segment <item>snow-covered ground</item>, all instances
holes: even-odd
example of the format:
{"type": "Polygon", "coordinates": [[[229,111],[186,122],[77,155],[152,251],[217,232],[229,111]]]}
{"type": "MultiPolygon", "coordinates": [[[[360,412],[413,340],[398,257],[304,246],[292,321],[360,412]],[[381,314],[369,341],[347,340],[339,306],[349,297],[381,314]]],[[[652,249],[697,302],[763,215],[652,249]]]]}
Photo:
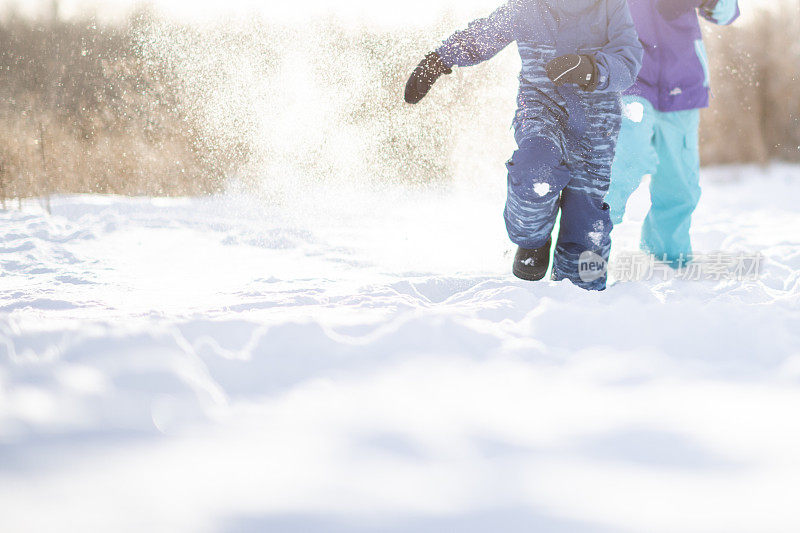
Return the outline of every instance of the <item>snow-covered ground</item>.
{"type": "MultiPolygon", "coordinates": [[[[800,167],[776,166],[766,171],[747,167],[704,170],[704,197],[694,222],[697,251],[763,255],[760,279],[696,281],[671,277],[617,282],[605,293],[585,293],[566,282],[529,284],[510,277],[511,247],[503,233],[501,182],[476,192],[331,189],[277,208],[245,195],[176,200],[78,196],[53,198],[53,217],[44,216],[34,203],[0,214],[0,531],[7,532],[374,532],[800,532],[796,493],[800,474],[800,167]]],[[[647,199],[644,188],[634,198],[627,222],[616,230],[616,261],[635,248],[647,199]]]]}

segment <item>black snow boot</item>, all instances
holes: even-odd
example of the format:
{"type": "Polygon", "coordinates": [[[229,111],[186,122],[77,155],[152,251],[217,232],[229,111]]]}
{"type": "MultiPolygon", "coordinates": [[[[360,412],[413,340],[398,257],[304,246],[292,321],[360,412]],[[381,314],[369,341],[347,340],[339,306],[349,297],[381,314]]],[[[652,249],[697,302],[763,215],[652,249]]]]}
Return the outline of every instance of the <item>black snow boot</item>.
{"type": "Polygon", "coordinates": [[[533,250],[529,249],[519,248],[514,260],[513,269],[513,274],[518,278],[529,281],[538,281],[544,278],[549,267],[552,239],[548,239],[547,243],[541,247],[533,250]]]}

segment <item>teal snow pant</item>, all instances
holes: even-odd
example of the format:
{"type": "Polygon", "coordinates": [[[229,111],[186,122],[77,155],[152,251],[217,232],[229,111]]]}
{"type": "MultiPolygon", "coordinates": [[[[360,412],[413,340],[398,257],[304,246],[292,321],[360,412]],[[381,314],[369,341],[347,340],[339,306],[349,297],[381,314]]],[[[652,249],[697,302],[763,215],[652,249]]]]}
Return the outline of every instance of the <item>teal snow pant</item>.
{"type": "Polygon", "coordinates": [[[623,119],[614,163],[612,167],[611,185],[605,200],[609,207],[613,224],[621,224],[628,199],[639,186],[644,175],[652,175],[650,187],[651,207],[643,224],[640,248],[677,267],[691,259],[692,251],[690,236],[691,217],[699,201],[701,190],[699,183],[699,145],[698,140],[699,110],[668,112],[657,111],[647,99],[626,95],[623,99],[623,119]]]}

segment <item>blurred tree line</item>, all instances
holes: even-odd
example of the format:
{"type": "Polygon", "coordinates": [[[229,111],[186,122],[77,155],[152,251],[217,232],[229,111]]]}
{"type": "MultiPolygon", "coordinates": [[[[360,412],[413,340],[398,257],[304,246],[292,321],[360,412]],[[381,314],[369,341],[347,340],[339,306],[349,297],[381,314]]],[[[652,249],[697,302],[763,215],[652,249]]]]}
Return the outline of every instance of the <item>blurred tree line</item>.
{"type": "Polygon", "coordinates": [[[709,50],[713,96],[711,107],[703,113],[701,128],[701,149],[703,164],[765,163],[771,160],[800,161],[800,50],[800,3],[795,0],[779,0],[760,10],[745,21],[729,27],[703,25],[709,50]]]}
{"type": "MultiPolygon", "coordinates": [[[[416,183],[447,180],[463,171],[466,160],[472,172],[495,167],[510,154],[506,133],[514,108],[515,78],[510,54],[498,65],[458,71],[439,87],[435,103],[425,102],[412,109],[401,102],[404,80],[426,49],[457,25],[444,19],[434,28],[399,31],[347,26],[332,20],[315,23],[301,31],[256,20],[247,25],[195,28],[158,20],[146,12],[134,15],[124,23],[99,25],[91,20],[60,21],[54,1],[53,16],[38,21],[8,13],[0,21],[0,196],[1,200],[61,192],[83,192],[161,195],[191,195],[218,192],[232,176],[257,178],[291,173],[312,181],[337,177],[416,183]]],[[[703,164],[764,163],[773,160],[800,161],[800,89],[800,14],[798,4],[787,1],[750,17],[747,23],[724,28],[706,26],[714,93],[712,107],[704,112],[701,135],[703,164]]]]}
{"type": "Polygon", "coordinates": [[[0,24],[0,196],[3,200],[61,192],[86,192],[126,194],[175,195],[208,193],[220,189],[224,173],[234,161],[229,161],[211,139],[204,136],[183,100],[181,80],[142,53],[141,36],[147,17],[134,17],[124,25],[99,27],[94,21],[61,21],[56,17],[34,20],[8,13],[0,24]]]}

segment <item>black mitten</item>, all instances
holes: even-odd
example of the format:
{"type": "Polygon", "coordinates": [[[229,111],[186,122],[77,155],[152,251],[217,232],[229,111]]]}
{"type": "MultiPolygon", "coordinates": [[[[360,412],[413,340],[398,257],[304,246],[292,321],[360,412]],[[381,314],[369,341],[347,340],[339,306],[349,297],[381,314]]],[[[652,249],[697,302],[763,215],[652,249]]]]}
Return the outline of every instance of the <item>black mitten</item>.
{"type": "Polygon", "coordinates": [[[568,54],[557,58],[547,63],[545,68],[549,78],[554,82],[557,87],[569,83],[576,84],[589,93],[596,90],[599,83],[599,71],[594,57],[587,55],[568,54]]]}
{"type": "Polygon", "coordinates": [[[449,74],[453,71],[443,63],[439,55],[435,52],[430,52],[420,63],[413,72],[406,85],[405,92],[405,102],[412,104],[417,104],[429,91],[432,86],[439,77],[444,74],[449,74]]]}

